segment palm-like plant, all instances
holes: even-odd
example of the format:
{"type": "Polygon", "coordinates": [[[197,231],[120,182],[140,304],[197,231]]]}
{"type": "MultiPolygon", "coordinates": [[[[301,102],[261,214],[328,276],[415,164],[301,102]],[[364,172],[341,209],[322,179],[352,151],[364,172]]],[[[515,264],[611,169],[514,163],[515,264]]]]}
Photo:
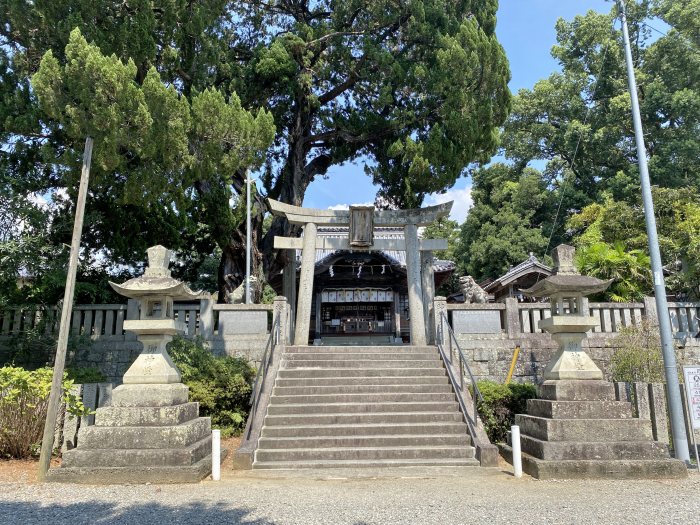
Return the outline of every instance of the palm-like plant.
{"type": "Polygon", "coordinates": [[[639,301],[651,290],[650,257],[641,250],[637,249],[626,251],[623,243],[618,241],[611,245],[604,242],[597,242],[585,247],[579,248],[576,258],[577,267],[581,273],[602,279],[613,279],[613,283],[606,293],[607,298],[615,302],[639,301]]]}

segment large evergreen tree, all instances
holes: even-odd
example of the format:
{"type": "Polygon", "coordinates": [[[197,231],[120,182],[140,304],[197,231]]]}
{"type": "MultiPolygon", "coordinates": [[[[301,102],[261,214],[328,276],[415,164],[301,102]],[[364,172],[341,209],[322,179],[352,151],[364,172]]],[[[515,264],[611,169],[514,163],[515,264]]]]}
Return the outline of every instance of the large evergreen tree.
{"type": "MultiPolygon", "coordinates": [[[[503,130],[502,149],[510,164],[510,183],[524,177],[539,178],[537,186],[550,194],[546,200],[533,199],[531,206],[518,207],[512,199],[501,202],[499,191],[505,168],[496,167],[481,171],[475,180],[474,207],[463,228],[463,269],[477,276],[497,276],[504,268],[521,260],[527,246],[539,253],[563,241],[572,242],[582,229],[567,228],[568,217],[608,198],[639,211],[640,191],[623,49],[619,24],[614,25],[617,12],[614,6],[609,14],[589,12],[570,21],[559,20],[556,26],[558,43],[551,49],[562,70],[536,83],[533,89],[522,89],[513,100],[513,110],[503,130]]],[[[700,188],[700,139],[700,46],[697,17],[700,7],[699,0],[627,2],[635,66],[652,183],[663,188],[700,188]],[[653,27],[652,15],[659,16],[672,26],[667,35],[659,35],[653,27]]],[[[613,225],[620,223],[619,237],[605,236],[606,253],[612,257],[621,245],[625,250],[647,250],[645,245],[631,242],[624,232],[626,219],[613,213],[605,219],[613,225]]],[[[663,208],[669,202],[658,201],[657,213],[669,213],[663,208]]],[[[643,289],[648,279],[641,274],[637,289],[643,289]]],[[[687,204],[695,207],[697,193],[691,192],[694,196],[687,204]]]]}
{"type": "Polygon", "coordinates": [[[497,0],[385,0],[234,2],[223,0],[38,1],[1,0],[0,50],[2,162],[28,190],[39,191],[71,185],[70,169],[79,156],[78,137],[94,131],[104,138],[96,166],[103,171],[90,206],[94,227],[86,240],[109,248],[116,260],[129,261],[141,256],[143,243],[162,242],[177,248],[219,245],[222,255],[218,282],[236,286],[244,276],[244,225],[241,207],[246,169],[266,160],[262,185],[254,194],[256,259],[264,262],[267,273],[278,271],[285,258],[271,248],[274,235],[296,233],[277,218],[263,237],[264,195],[300,206],[309,184],[333,165],[364,156],[384,202],[399,206],[418,206],[426,194],[451,186],[469,163],[487,161],[497,145],[497,127],[504,122],[509,104],[507,60],[494,32],[497,0]],[[275,138],[261,156],[245,149],[249,145],[263,146],[270,126],[268,114],[274,118],[275,138]],[[255,141],[235,134],[235,119],[251,119],[255,141]],[[93,87],[113,83],[120,102],[93,87]],[[40,108],[28,80],[39,70],[34,86],[42,103],[40,108]],[[67,111],[65,101],[73,101],[84,113],[67,111]],[[84,67],[75,67],[79,52],[86,54],[84,67]],[[90,104],[100,119],[96,123],[88,119],[90,104]],[[252,118],[243,108],[263,108],[252,118]],[[69,37],[76,27],[85,39],[69,37]]]}

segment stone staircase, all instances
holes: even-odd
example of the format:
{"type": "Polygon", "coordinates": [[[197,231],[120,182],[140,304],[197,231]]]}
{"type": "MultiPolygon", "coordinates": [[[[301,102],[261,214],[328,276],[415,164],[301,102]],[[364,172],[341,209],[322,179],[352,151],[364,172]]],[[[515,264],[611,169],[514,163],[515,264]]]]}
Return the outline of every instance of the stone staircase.
{"type": "Polygon", "coordinates": [[[435,347],[391,346],[326,346],[322,347],[287,347],[283,356],[264,422],[253,465],[257,469],[276,469],[350,467],[442,466],[478,466],[474,449],[444,366],[435,347]]]}

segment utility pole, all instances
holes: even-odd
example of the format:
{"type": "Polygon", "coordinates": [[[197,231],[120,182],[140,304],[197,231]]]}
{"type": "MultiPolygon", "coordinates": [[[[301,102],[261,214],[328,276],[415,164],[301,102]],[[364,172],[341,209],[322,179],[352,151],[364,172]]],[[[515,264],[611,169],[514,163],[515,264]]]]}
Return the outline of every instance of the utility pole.
{"type": "Polygon", "coordinates": [[[251,268],[251,194],[251,181],[249,172],[246,169],[246,251],[246,274],[245,297],[245,304],[251,304],[251,292],[250,288],[251,268]]]}
{"type": "Polygon", "coordinates": [[[677,365],[670,321],[655,218],[640,112],[625,9],[624,0],[616,0],[622,25],[623,36],[634,127],[645,217],[652,271],[657,313],[659,324],[665,370],[669,411],[675,457],[689,464],[690,458],[679,385],[677,365]]]}
{"type": "Polygon", "coordinates": [[[56,421],[62,393],[62,384],[70,325],[80,244],[91,161],[93,142],[92,137],[86,137],[82,167],[71,246],[67,278],[64,294],[58,340],[51,387],[41,447],[38,476],[41,482],[45,480],[49,468],[55,435],[56,421]]]}

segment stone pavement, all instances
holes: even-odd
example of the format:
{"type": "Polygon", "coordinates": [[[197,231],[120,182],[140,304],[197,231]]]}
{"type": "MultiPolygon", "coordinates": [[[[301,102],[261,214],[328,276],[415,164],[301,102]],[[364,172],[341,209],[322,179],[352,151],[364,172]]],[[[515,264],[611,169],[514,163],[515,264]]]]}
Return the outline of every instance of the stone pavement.
{"type": "Polygon", "coordinates": [[[626,523],[682,524],[697,523],[700,512],[700,475],[692,474],[685,480],[651,481],[538,481],[528,477],[518,480],[505,471],[490,468],[431,468],[382,470],[268,471],[222,472],[222,482],[206,481],[197,485],[136,485],[102,486],[8,483],[0,480],[0,521],[3,525],[28,524],[82,524],[105,523],[149,525],[183,523],[190,524],[355,524],[479,524],[483,523],[592,524],[626,523]]]}

